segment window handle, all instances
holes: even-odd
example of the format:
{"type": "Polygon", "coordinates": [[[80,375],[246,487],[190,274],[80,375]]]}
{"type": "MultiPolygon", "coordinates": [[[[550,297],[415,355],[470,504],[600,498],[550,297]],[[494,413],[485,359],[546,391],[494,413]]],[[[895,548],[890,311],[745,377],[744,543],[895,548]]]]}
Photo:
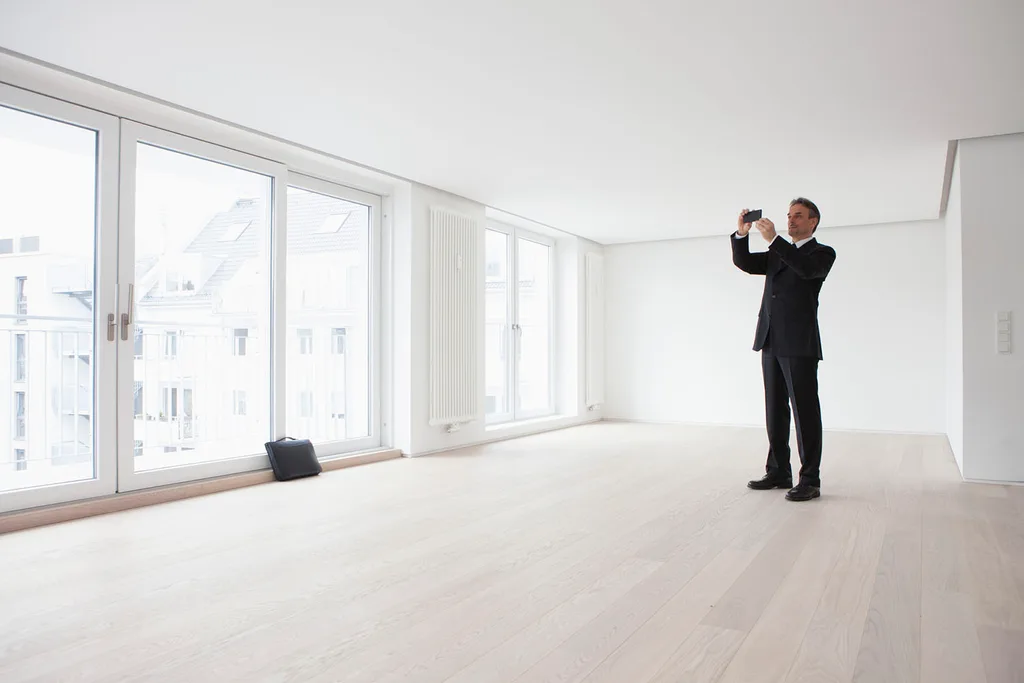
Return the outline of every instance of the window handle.
{"type": "Polygon", "coordinates": [[[128,329],[133,323],[134,297],[134,284],[128,284],[128,301],[127,312],[121,314],[121,337],[122,341],[127,341],[129,337],[128,333],[128,329]]]}

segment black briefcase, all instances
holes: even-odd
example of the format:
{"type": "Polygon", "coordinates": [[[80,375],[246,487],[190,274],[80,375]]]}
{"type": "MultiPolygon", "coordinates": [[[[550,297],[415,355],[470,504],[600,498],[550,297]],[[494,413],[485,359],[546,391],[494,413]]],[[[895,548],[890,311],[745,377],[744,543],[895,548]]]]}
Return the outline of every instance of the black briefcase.
{"type": "Polygon", "coordinates": [[[276,441],[266,443],[265,445],[275,477],[278,481],[284,481],[317,475],[322,472],[322,467],[319,462],[312,444],[309,440],[297,440],[290,437],[285,437],[276,441]]]}

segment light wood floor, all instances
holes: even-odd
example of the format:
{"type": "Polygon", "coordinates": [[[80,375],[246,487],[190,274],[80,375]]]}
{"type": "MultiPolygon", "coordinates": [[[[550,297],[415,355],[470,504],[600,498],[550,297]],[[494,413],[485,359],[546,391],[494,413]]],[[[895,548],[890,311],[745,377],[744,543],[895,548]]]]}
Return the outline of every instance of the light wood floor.
{"type": "Polygon", "coordinates": [[[751,492],[743,484],[762,470],[765,437],[760,430],[601,424],[449,454],[369,465],[298,482],[268,485],[0,536],[0,682],[71,681],[450,683],[846,682],[1003,683],[1024,680],[1024,488],[962,484],[943,438],[828,433],[825,440],[822,499],[808,503],[787,502],[783,491],[751,492]]]}

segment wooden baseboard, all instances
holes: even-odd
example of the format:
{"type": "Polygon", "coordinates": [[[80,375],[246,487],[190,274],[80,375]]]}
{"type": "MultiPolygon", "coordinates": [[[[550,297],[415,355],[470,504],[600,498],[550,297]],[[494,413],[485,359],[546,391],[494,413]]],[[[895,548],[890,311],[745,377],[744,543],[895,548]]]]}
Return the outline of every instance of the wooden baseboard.
{"type": "MultiPolygon", "coordinates": [[[[119,494],[111,496],[8,513],[0,516],[0,535],[21,530],[174,501],[276,481],[271,470],[263,470],[119,494]]],[[[393,449],[387,449],[324,460],[322,464],[324,472],[393,459],[401,458],[401,451],[393,449]]]]}

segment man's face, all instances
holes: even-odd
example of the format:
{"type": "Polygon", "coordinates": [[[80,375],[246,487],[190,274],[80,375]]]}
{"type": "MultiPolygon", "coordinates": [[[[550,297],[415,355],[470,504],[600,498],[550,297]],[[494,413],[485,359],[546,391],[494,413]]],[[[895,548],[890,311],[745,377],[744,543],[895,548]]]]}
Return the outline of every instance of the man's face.
{"type": "Polygon", "coordinates": [[[802,240],[811,237],[818,220],[819,219],[810,217],[810,211],[805,207],[799,204],[795,204],[790,207],[788,215],[788,233],[794,242],[802,240]]]}

